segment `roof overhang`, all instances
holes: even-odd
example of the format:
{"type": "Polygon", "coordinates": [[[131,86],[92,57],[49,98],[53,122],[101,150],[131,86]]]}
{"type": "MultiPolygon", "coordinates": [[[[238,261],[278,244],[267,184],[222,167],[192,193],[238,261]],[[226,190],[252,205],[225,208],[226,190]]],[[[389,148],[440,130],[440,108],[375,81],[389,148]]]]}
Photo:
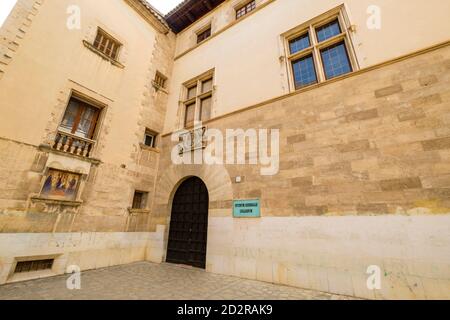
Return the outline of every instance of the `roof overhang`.
{"type": "Polygon", "coordinates": [[[165,16],[165,19],[172,30],[176,33],[180,32],[224,2],[226,0],[185,0],[165,16]]]}
{"type": "Polygon", "coordinates": [[[145,0],[123,0],[127,3],[159,32],[166,34],[170,31],[170,27],[165,20],[163,15],[159,11],[154,8],[145,0]]]}

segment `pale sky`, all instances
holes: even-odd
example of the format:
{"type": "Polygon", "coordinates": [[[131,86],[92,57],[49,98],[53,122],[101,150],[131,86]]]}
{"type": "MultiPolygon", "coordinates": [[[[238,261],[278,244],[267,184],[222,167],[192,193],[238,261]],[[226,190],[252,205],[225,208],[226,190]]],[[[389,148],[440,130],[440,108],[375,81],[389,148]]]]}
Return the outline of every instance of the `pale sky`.
{"type": "Polygon", "coordinates": [[[1,27],[9,14],[17,1],[18,0],[0,0],[0,27],[1,27]]]}
{"type": "MultiPolygon", "coordinates": [[[[165,14],[169,12],[171,10],[177,5],[183,1],[184,0],[148,0],[152,5],[162,13],[165,14]]],[[[16,4],[17,0],[0,0],[0,27],[1,27],[15,4],[16,4]]]]}
{"type": "MultiPolygon", "coordinates": [[[[174,8],[180,3],[184,0],[147,0],[147,1],[162,13],[165,14],[167,13],[174,8]]],[[[0,0],[3,1],[5,0],[0,0]]]]}

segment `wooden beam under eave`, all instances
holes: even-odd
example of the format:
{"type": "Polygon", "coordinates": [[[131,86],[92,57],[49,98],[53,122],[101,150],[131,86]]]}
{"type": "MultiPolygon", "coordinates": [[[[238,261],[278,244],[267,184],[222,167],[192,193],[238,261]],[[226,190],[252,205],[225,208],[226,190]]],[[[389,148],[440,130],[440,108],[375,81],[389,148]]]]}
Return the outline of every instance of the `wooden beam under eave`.
{"type": "Polygon", "coordinates": [[[212,10],[213,8],[211,3],[210,0],[204,0],[203,3],[207,8],[208,10],[212,10]]]}
{"type": "Polygon", "coordinates": [[[194,18],[190,12],[188,12],[187,11],[186,16],[189,20],[192,24],[195,20],[195,16],[194,18]]]}

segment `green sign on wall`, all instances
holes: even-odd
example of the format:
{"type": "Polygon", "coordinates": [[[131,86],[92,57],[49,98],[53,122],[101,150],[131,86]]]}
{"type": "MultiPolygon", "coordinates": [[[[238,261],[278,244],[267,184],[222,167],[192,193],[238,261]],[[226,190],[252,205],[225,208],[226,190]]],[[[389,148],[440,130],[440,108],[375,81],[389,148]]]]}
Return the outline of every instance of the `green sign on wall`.
{"type": "Polygon", "coordinates": [[[261,200],[258,199],[254,200],[237,200],[233,202],[233,216],[236,218],[257,218],[261,217],[260,206],[260,201],[261,200]]]}

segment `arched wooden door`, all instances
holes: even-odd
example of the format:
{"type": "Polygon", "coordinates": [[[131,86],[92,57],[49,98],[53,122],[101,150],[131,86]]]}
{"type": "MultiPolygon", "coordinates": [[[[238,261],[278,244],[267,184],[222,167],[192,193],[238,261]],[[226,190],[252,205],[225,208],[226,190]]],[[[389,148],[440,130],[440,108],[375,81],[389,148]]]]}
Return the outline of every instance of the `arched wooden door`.
{"type": "Polygon", "coordinates": [[[206,186],[202,180],[196,177],[192,177],[182,183],[177,190],[173,200],[169,236],[168,248],[166,261],[170,263],[183,264],[205,269],[206,263],[207,233],[208,225],[209,194],[206,186]]]}

